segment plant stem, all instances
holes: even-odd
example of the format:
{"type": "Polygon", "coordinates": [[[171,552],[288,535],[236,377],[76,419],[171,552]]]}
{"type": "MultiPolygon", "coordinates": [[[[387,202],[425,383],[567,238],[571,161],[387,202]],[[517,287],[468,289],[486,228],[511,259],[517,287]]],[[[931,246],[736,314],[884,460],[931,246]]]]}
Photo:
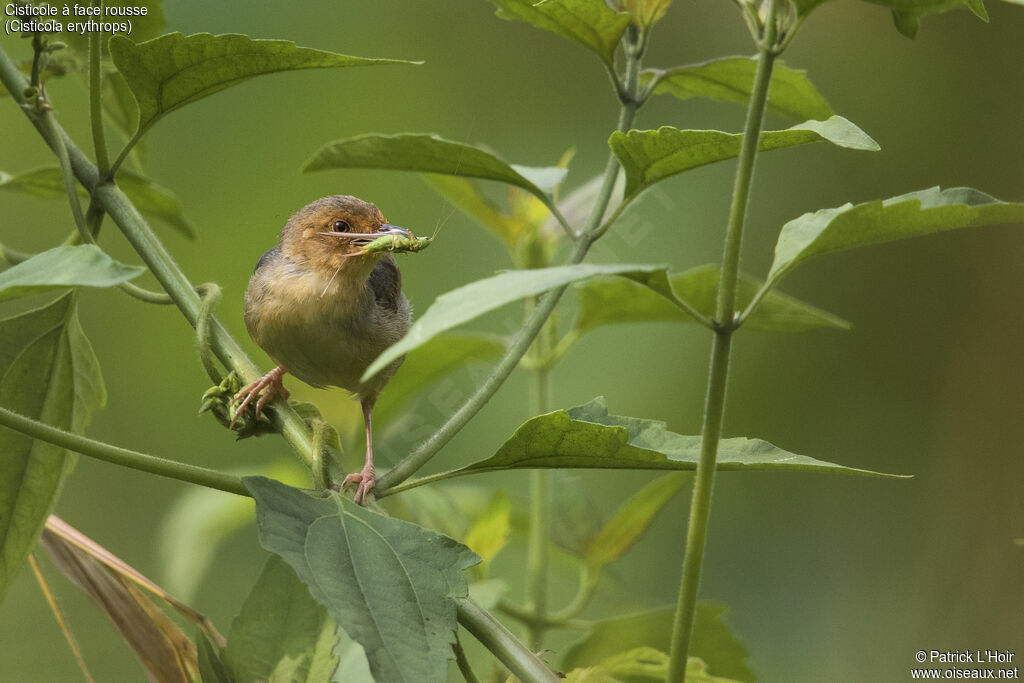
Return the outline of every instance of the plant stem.
{"type": "Polygon", "coordinates": [[[0,407],[0,424],[29,436],[93,458],[114,464],[247,497],[251,496],[239,477],[218,471],[174,461],[126,449],[68,432],[0,407]]]}
{"type": "Polygon", "coordinates": [[[558,683],[559,679],[544,663],[539,657],[526,647],[502,624],[484,609],[468,598],[455,598],[458,621],[465,628],[518,678],[525,683],[558,683]]]}
{"type": "Polygon", "coordinates": [[[472,670],[470,663],[458,638],[457,637],[453,647],[457,665],[466,683],[479,683],[479,680],[472,670]]]}
{"type": "MultiPolygon", "coordinates": [[[[108,177],[110,170],[110,165],[102,118],[102,94],[101,89],[102,81],[100,32],[94,30],[89,36],[89,70],[90,114],[92,133],[99,174],[103,177],[108,177]]],[[[103,11],[103,0],[93,0],[93,6],[98,7],[101,15],[103,11]]]]}
{"type": "MultiPolygon", "coordinates": [[[[534,651],[541,649],[545,628],[543,623],[547,613],[547,598],[549,551],[549,540],[551,536],[550,499],[551,473],[542,469],[530,470],[530,504],[526,577],[527,604],[537,619],[528,625],[527,641],[534,651]]],[[[530,370],[530,416],[540,415],[550,411],[550,367],[541,365],[530,370]]],[[[535,352],[541,359],[550,353],[550,335],[542,331],[535,343],[535,352]]]]}
{"type": "Polygon", "coordinates": [[[764,37],[760,45],[760,56],[753,86],[736,174],[732,201],[726,235],[716,310],[716,322],[712,347],[702,429],[701,454],[697,467],[686,541],[681,582],[671,642],[668,683],[680,683],[684,681],[700,582],[719,444],[724,416],[732,337],[735,328],[735,302],[741,244],[750,191],[774,60],[777,34],[776,13],[778,0],[770,0],[764,37]]]}

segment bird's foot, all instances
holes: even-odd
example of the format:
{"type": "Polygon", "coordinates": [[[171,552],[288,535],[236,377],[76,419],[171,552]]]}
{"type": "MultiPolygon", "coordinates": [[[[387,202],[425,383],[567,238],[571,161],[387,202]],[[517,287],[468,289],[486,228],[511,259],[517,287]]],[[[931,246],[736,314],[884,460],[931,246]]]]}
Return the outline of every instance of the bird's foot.
{"type": "Polygon", "coordinates": [[[368,462],[359,473],[353,473],[346,476],[341,488],[343,490],[352,485],[356,486],[355,492],[353,500],[356,504],[362,505],[366,499],[367,494],[372,490],[375,484],[375,469],[372,462],[368,462]]]}
{"type": "Polygon", "coordinates": [[[267,401],[277,395],[281,396],[286,399],[290,397],[290,393],[283,385],[282,380],[285,370],[280,367],[276,367],[261,378],[240,390],[234,397],[233,402],[241,400],[241,402],[235,411],[229,427],[233,428],[235,423],[249,404],[258,397],[255,408],[256,416],[258,417],[267,401]]]}

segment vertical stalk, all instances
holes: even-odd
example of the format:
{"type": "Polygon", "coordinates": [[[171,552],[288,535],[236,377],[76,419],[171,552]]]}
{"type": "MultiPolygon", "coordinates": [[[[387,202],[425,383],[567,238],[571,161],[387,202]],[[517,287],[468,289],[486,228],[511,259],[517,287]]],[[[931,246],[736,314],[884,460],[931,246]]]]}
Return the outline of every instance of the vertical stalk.
{"type": "MultiPolygon", "coordinates": [[[[98,169],[101,177],[106,178],[110,172],[110,165],[102,118],[101,87],[102,83],[101,60],[101,32],[94,31],[89,36],[89,72],[90,114],[92,133],[98,169]]],[[[103,11],[103,0],[93,0],[93,5],[99,8],[101,16],[103,11]]]]}
{"type": "Polygon", "coordinates": [[[777,26],[776,21],[778,0],[770,0],[763,35],[760,41],[760,55],[752,91],[739,159],[725,240],[716,310],[716,324],[712,346],[702,428],[701,454],[696,473],[686,540],[681,582],[672,635],[667,683],[684,683],[703,560],[719,444],[724,416],[732,337],[735,328],[735,299],[742,237],[772,70],[776,56],[777,26]]]}
{"type": "MultiPolygon", "coordinates": [[[[547,614],[547,596],[549,553],[549,540],[551,536],[551,524],[550,495],[551,473],[543,469],[530,470],[530,506],[526,578],[527,604],[535,618],[529,625],[527,641],[534,651],[541,649],[545,628],[544,624],[547,614]]],[[[534,346],[535,357],[541,360],[530,372],[530,415],[535,416],[549,412],[551,408],[550,395],[550,370],[546,360],[551,349],[549,331],[554,321],[550,320],[536,339],[534,346]]]]}

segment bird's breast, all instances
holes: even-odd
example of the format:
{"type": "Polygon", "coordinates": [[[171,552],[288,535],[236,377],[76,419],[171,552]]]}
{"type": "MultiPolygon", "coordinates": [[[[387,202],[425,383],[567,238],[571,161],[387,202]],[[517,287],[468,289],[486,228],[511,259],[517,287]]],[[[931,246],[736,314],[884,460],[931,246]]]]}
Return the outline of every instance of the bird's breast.
{"type": "Polygon", "coordinates": [[[404,335],[409,325],[408,305],[403,296],[398,312],[382,309],[364,281],[359,287],[340,283],[315,271],[298,268],[280,258],[272,263],[261,266],[253,276],[246,294],[245,318],[251,337],[286,371],[314,386],[339,386],[361,395],[378,391],[380,387],[363,385],[359,380],[366,368],[381,352],[404,335]]]}

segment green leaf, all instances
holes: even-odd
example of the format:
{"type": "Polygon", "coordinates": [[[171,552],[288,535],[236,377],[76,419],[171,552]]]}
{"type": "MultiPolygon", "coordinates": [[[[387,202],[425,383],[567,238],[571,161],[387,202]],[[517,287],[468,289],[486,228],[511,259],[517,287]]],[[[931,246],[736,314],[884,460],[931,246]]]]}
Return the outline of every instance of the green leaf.
{"type": "MultiPolygon", "coordinates": [[[[454,471],[451,476],[512,469],[563,468],[642,469],[661,470],[695,470],[700,454],[700,436],[679,435],[668,430],[664,422],[638,418],[609,415],[603,398],[596,398],[587,404],[534,417],[521,425],[493,456],[454,471]]],[[[720,440],[717,469],[721,471],[747,470],[816,471],[893,478],[900,476],[847,467],[791,453],[762,440],[739,437],[720,440]]]]}
{"type": "MultiPolygon", "coordinates": [[[[567,683],[623,683],[627,681],[663,681],[667,678],[669,658],[664,652],[650,648],[638,648],[631,650],[620,652],[605,659],[595,666],[571,671],[565,678],[567,683]]],[[[738,683],[737,681],[712,675],[704,661],[696,657],[688,657],[685,678],[686,683],[738,683]]]]}
{"type": "Polygon", "coordinates": [[[212,35],[205,32],[184,37],[181,33],[171,33],[146,42],[137,44],[122,35],[115,35],[110,39],[109,48],[114,64],[124,77],[136,100],[139,112],[137,135],[141,134],[163,116],[183,106],[258,75],[300,69],[363,66],[414,62],[388,59],[370,59],[300,47],[289,41],[273,40],[255,40],[240,34],[212,35]]]}
{"type": "MultiPolygon", "coordinates": [[[[654,130],[632,130],[627,133],[613,132],[609,140],[610,147],[621,163],[626,174],[625,196],[628,200],[655,183],[676,174],[708,164],[736,157],[739,153],[743,135],[713,130],[680,130],[667,126],[654,130]]],[[[761,134],[759,148],[762,152],[820,141],[828,141],[838,146],[859,150],[875,151],[880,149],[877,143],[851,122],[840,116],[833,116],[825,121],[808,121],[780,131],[766,131],[761,134]]]]}
{"type": "Polygon", "coordinates": [[[585,549],[586,560],[592,565],[602,566],[621,558],[643,534],[660,510],[689,479],[689,475],[678,473],[671,473],[658,478],[640,489],[621,505],[614,515],[588,543],[585,549]]]}
{"type": "MultiPolygon", "coordinates": [[[[62,429],[83,433],[92,413],[103,406],[106,398],[98,362],[78,322],[74,294],[69,294],[44,307],[0,321],[0,406],[62,429]]],[[[59,447],[29,437],[6,428],[0,429],[0,600],[35,543],[55,502],[64,478],[74,463],[74,456],[59,447]]]]}
{"type": "MultiPolygon", "coordinates": [[[[621,651],[604,659],[595,666],[571,671],[565,677],[566,683],[620,683],[637,680],[646,681],[664,681],[668,673],[668,655],[652,648],[636,648],[631,650],[621,651]]],[[[694,678],[689,659],[685,679],[690,683],[703,682],[704,678],[694,678]]]]}
{"type": "Polygon", "coordinates": [[[500,357],[507,347],[507,342],[502,338],[492,335],[473,333],[440,335],[408,354],[402,366],[402,372],[394,376],[381,396],[374,410],[374,423],[385,424],[398,417],[414,398],[426,388],[455,371],[476,363],[500,357]]]}
{"type": "Polygon", "coordinates": [[[499,604],[500,600],[508,590],[508,585],[503,579],[485,579],[469,584],[469,598],[485,610],[492,610],[499,604]]]}
{"type": "Polygon", "coordinates": [[[546,203],[551,201],[543,189],[533,179],[541,180],[544,184],[557,184],[567,171],[554,166],[539,173],[537,169],[509,164],[490,152],[475,146],[448,140],[432,134],[404,133],[393,135],[368,134],[333,142],[321,148],[303,168],[303,172],[345,168],[360,168],[402,170],[495,180],[525,189],[546,203]]]}
{"type": "Polygon", "coordinates": [[[776,246],[774,259],[764,289],[770,288],[798,265],[817,255],[924,235],[954,229],[1024,221],[1024,203],[1006,203],[972,188],[952,188],[945,190],[934,187],[883,200],[877,200],[856,205],[848,204],[835,208],[805,214],[783,225],[776,246]]]}
{"type": "MultiPolygon", "coordinates": [[[[984,21],[988,22],[988,15],[983,0],[868,0],[869,2],[889,8],[892,12],[896,28],[904,35],[911,38],[915,37],[918,29],[920,20],[925,16],[942,13],[953,10],[967,9],[984,21]]],[[[822,4],[828,0],[794,0],[800,18],[805,17],[818,6],[822,4]]]]}
{"type": "MultiPolygon", "coordinates": [[[[642,647],[665,651],[669,649],[675,611],[669,607],[595,622],[584,636],[567,651],[562,666],[565,670],[594,665],[614,653],[642,647]]],[[[747,664],[748,652],[733,634],[725,622],[727,608],[719,603],[700,603],[697,607],[690,653],[708,663],[708,667],[714,674],[745,682],[753,682],[756,677],[747,664]]]]}
{"type": "Polygon", "coordinates": [[[545,0],[541,2],[530,0],[490,0],[500,8],[496,15],[504,19],[518,19],[582,45],[596,54],[609,66],[613,65],[615,51],[624,32],[630,21],[630,14],[613,11],[604,0],[545,0]]]}
{"type": "Polygon", "coordinates": [[[672,0],[619,0],[621,7],[631,15],[635,23],[642,27],[648,28],[652,26],[664,16],[672,0]]]}
{"type": "MultiPolygon", "coordinates": [[[[178,201],[173,192],[159,185],[150,178],[122,170],[118,175],[118,185],[141,212],[151,217],[161,220],[189,238],[193,238],[197,235],[194,226],[184,215],[178,201]]],[[[67,200],[60,169],[54,166],[35,169],[16,176],[0,172],[0,189],[19,191],[37,197],[67,200]]],[[[84,200],[88,200],[88,195],[83,188],[79,187],[79,195],[84,200]]]]}
{"type": "Polygon", "coordinates": [[[539,269],[507,271],[486,279],[476,281],[441,295],[413,325],[404,338],[389,348],[371,364],[362,377],[362,381],[366,381],[397,358],[423,345],[439,334],[511,302],[592,277],[617,275],[639,282],[672,301],[677,300],[668,281],[666,267],[646,265],[604,265],[578,264],[539,269]]]}
{"type": "Polygon", "coordinates": [[[500,490],[495,492],[491,500],[487,506],[475,520],[466,535],[463,543],[481,558],[483,569],[487,567],[496,555],[507,545],[511,529],[511,506],[507,494],[500,490]]]}
{"type": "MultiPolygon", "coordinates": [[[[743,57],[725,57],[698,64],[682,66],[666,70],[649,69],[641,73],[642,83],[648,83],[654,78],[658,79],[654,94],[670,94],[682,100],[697,97],[702,97],[746,105],[749,101],[758,59],[743,57]]],[[[807,78],[806,71],[788,68],[777,61],[772,72],[767,106],[775,112],[799,121],[828,119],[835,113],[824,97],[807,78]]]]}
{"type": "MultiPolygon", "coordinates": [[[[631,322],[664,321],[693,323],[698,321],[664,298],[643,287],[623,278],[602,278],[589,281],[576,286],[579,307],[575,327],[581,333],[603,325],[631,322]]],[[[773,331],[795,332],[818,328],[850,329],[849,323],[831,314],[783,294],[771,292],[745,323],[752,328],[773,331]]],[[[715,314],[720,269],[718,265],[707,264],[670,276],[671,285],[678,297],[688,302],[699,312],[711,319],[715,314]]],[[[738,309],[742,310],[763,284],[760,280],[741,275],[738,283],[737,298],[738,309]]]]}
{"type": "Polygon", "coordinates": [[[478,558],[463,545],[447,537],[397,519],[386,517],[361,507],[335,493],[324,499],[314,498],[278,482],[260,477],[249,477],[244,480],[256,501],[260,543],[267,549],[281,556],[307,585],[312,595],[350,636],[363,646],[376,680],[414,682],[444,680],[455,637],[456,613],[453,597],[466,597],[468,587],[461,571],[478,562],[478,558]]]}
{"type": "Polygon", "coordinates": [[[338,662],[333,652],[337,641],[334,622],[330,619],[325,608],[314,600],[306,586],[287,563],[277,555],[271,555],[233,623],[224,658],[237,681],[266,681],[276,683],[318,683],[329,680],[338,662]]]}
{"type": "Polygon", "coordinates": [[[195,239],[197,235],[195,227],[184,215],[178,200],[173,192],[160,186],[149,178],[129,172],[121,171],[117,177],[117,184],[141,213],[160,220],[190,239],[195,239]]]}
{"type": "Polygon", "coordinates": [[[338,642],[334,652],[338,660],[338,666],[330,680],[334,683],[377,683],[371,673],[364,649],[354,641],[341,629],[335,629],[338,642]]]}
{"type": "Polygon", "coordinates": [[[197,651],[199,671],[202,683],[235,683],[231,676],[223,659],[223,652],[209,637],[206,633],[200,630],[197,634],[195,640],[197,651]]]}
{"type": "Polygon", "coordinates": [[[143,267],[126,265],[113,260],[96,245],[79,245],[75,246],[59,246],[38,254],[27,260],[0,273],[0,301],[71,287],[85,286],[96,287],[111,287],[136,277],[146,271],[143,267]]]}

